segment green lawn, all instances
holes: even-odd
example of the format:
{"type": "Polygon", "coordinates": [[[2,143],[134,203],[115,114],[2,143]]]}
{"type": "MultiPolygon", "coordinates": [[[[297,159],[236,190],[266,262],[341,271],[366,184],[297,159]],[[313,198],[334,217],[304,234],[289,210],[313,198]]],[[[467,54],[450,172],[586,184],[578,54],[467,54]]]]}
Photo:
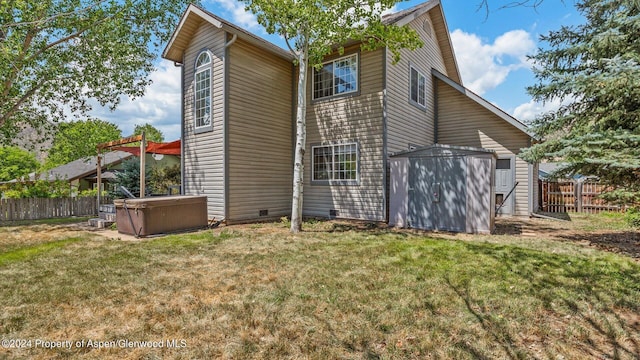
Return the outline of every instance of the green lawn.
{"type": "Polygon", "coordinates": [[[3,339],[32,340],[21,348],[0,348],[0,358],[197,358],[424,359],[457,359],[604,358],[637,359],[640,351],[640,263],[628,256],[604,252],[579,240],[592,235],[594,222],[602,222],[602,236],[633,236],[634,231],[623,226],[615,216],[584,216],[571,223],[538,222],[540,236],[530,237],[507,230],[505,235],[455,235],[386,230],[364,224],[340,222],[307,222],[305,233],[289,235],[285,224],[276,223],[227,227],[198,233],[137,241],[108,240],[91,233],[67,233],[38,242],[20,240],[20,231],[31,231],[29,226],[0,230],[0,301],[0,334],[3,339]],[[43,349],[45,341],[72,340],[72,349],[43,349]],[[164,347],[142,348],[136,341],[161,341],[164,347]],[[566,239],[552,236],[563,227],[572,227],[566,239]],[[117,346],[98,350],[98,343],[117,346]],[[168,348],[169,343],[185,347],[168,348]]]}

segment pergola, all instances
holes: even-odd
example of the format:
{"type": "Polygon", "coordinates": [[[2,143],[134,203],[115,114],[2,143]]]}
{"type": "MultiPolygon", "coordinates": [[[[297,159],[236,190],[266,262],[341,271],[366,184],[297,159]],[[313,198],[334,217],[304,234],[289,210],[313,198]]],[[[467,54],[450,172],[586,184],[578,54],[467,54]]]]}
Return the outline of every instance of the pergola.
{"type": "Polygon", "coordinates": [[[143,132],[142,134],[108,142],[99,144],[96,146],[97,152],[97,202],[98,210],[99,212],[101,201],[101,186],[102,180],[101,161],[100,152],[105,149],[110,149],[117,146],[136,142],[140,142],[140,193],[139,197],[143,199],[145,192],[145,166],[146,142],[145,133],[143,132]]]}

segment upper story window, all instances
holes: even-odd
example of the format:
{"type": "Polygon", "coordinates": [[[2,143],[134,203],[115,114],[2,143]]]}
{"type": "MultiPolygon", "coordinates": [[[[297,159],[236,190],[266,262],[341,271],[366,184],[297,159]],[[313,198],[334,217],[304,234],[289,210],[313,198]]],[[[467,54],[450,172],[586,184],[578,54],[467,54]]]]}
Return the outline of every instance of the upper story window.
{"type": "Polygon", "coordinates": [[[327,62],[323,63],[322,69],[318,71],[314,67],[312,76],[313,84],[313,100],[318,99],[356,92],[358,91],[358,53],[352,55],[340,58],[327,62]]]}
{"type": "Polygon", "coordinates": [[[412,66],[410,66],[410,101],[415,105],[423,109],[426,109],[426,76],[418,70],[412,66]]]}
{"type": "Polygon", "coordinates": [[[197,56],[195,67],[195,95],[194,102],[195,128],[197,129],[209,126],[211,125],[211,65],[212,63],[211,56],[208,51],[203,51],[197,56]]]}
{"type": "Polygon", "coordinates": [[[312,146],[312,181],[325,181],[328,183],[333,183],[338,182],[348,184],[355,184],[358,179],[358,155],[358,144],[354,142],[350,143],[345,143],[317,146],[312,146]]]}

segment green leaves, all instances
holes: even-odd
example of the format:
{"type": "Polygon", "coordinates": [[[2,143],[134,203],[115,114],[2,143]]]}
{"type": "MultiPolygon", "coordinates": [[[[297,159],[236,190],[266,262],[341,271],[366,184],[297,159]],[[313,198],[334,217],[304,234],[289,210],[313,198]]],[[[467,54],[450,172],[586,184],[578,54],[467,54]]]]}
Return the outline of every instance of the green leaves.
{"type": "Polygon", "coordinates": [[[584,0],[575,5],[588,21],[584,25],[565,27],[540,38],[549,45],[530,58],[539,66],[535,70],[538,84],[527,88],[537,101],[564,100],[570,102],[556,111],[541,116],[533,122],[536,133],[547,141],[526,150],[522,156],[534,162],[545,158],[554,161],[560,159],[569,163],[563,173],[597,176],[604,182],[618,188],[608,196],[621,202],[640,202],[640,111],[640,43],[637,39],[640,32],[640,2],[631,0],[614,0],[610,1],[584,0]]]}
{"type": "Polygon", "coordinates": [[[142,125],[137,125],[135,126],[133,135],[141,135],[144,131],[145,137],[147,141],[158,142],[164,142],[164,136],[162,132],[150,124],[146,123],[142,125]]]}
{"type": "Polygon", "coordinates": [[[23,126],[39,128],[51,121],[59,121],[69,116],[69,110],[84,113],[90,108],[90,99],[115,108],[118,104],[121,96],[138,97],[143,95],[145,88],[150,82],[148,77],[153,68],[152,62],[156,57],[161,45],[170,37],[172,30],[187,2],[180,0],[126,0],[122,1],[70,0],[40,1],[0,1],[0,117],[0,143],[8,143],[23,126]]]}
{"type": "Polygon", "coordinates": [[[289,0],[245,0],[246,8],[256,14],[258,21],[270,33],[276,33],[282,35],[287,41],[291,49],[296,55],[302,52],[308,51],[309,66],[315,67],[321,64],[325,56],[335,51],[341,51],[341,46],[354,41],[362,41],[362,49],[367,50],[373,50],[383,47],[388,47],[397,61],[399,57],[399,49],[404,48],[415,49],[423,45],[418,36],[411,28],[384,24],[382,20],[382,12],[390,9],[399,1],[361,1],[331,0],[317,1],[303,0],[299,1],[289,0]]]}
{"type": "Polygon", "coordinates": [[[84,157],[88,157],[97,155],[96,145],[105,142],[116,140],[122,137],[121,130],[115,125],[107,121],[96,119],[90,119],[85,121],[63,122],[59,124],[56,134],[54,136],[52,145],[45,163],[45,168],[53,168],[84,157]]]}
{"type": "Polygon", "coordinates": [[[36,171],[39,166],[39,164],[34,154],[16,147],[0,147],[0,182],[12,180],[36,171]]]}

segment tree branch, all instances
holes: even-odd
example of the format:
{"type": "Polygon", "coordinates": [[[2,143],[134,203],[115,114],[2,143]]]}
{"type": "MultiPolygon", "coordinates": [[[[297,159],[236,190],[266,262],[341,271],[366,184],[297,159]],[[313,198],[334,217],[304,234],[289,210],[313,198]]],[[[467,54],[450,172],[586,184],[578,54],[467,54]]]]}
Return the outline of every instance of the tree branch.
{"type": "Polygon", "coordinates": [[[20,55],[18,59],[14,63],[14,65],[11,72],[5,81],[4,84],[3,98],[8,96],[12,85],[19,72],[19,66],[16,66],[16,63],[20,63],[24,61],[27,53],[26,49],[31,45],[31,43],[37,32],[37,29],[32,29],[28,31],[23,42],[22,50],[20,55]]]}
{"type": "Polygon", "coordinates": [[[68,12],[56,14],[46,18],[43,18],[32,21],[24,22],[19,22],[4,24],[0,25],[0,29],[3,28],[9,28],[13,27],[22,26],[37,25],[49,22],[57,19],[63,17],[71,15],[78,14],[89,11],[90,9],[94,8],[103,3],[107,3],[107,0],[102,0],[83,8],[68,12]]]}
{"type": "Polygon", "coordinates": [[[37,90],[39,90],[48,80],[43,81],[39,82],[32,88],[25,93],[6,113],[0,115],[0,127],[4,126],[6,120],[10,118],[24,102],[35,94],[37,90]]]}

